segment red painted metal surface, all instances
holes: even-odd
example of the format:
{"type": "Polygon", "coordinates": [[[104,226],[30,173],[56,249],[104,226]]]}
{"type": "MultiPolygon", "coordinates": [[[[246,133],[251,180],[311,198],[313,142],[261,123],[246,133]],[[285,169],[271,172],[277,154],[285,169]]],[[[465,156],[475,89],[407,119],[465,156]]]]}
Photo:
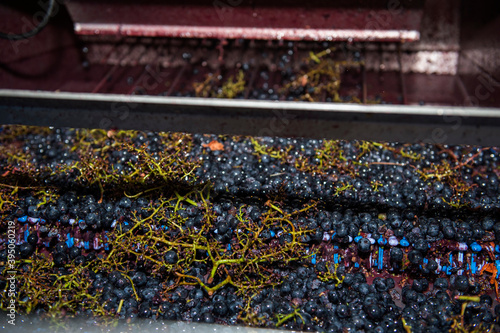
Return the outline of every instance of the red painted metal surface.
{"type": "MultiPolygon", "coordinates": [[[[6,66],[10,63],[36,56],[56,50],[72,46],[76,43],[76,39],[71,29],[72,23],[64,7],[57,2],[54,8],[54,16],[40,33],[32,38],[13,41],[0,38],[0,64],[6,66]]],[[[33,29],[40,21],[47,9],[39,4],[44,3],[45,5],[46,1],[19,1],[14,3],[14,1],[0,1],[0,31],[9,34],[15,34],[24,33],[33,29]]],[[[38,74],[48,67],[48,63],[38,63],[37,66],[25,71],[21,68],[23,75],[33,75],[38,74]]]]}
{"type": "Polygon", "coordinates": [[[297,40],[317,40],[336,41],[340,40],[361,41],[411,41],[419,39],[420,24],[423,13],[422,1],[405,2],[401,1],[356,1],[327,4],[323,1],[267,1],[217,0],[212,2],[200,1],[186,1],[181,6],[178,2],[166,1],[161,2],[155,1],[94,1],[73,0],[65,2],[75,23],[75,32],[80,35],[145,36],[194,38],[205,38],[297,40]]]}
{"type": "MultiPolygon", "coordinates": [[[[0,88],[58,91],[159,95],[185,94],[193,89],[193,82],[202,82],[209,73],[221,74],[224,79],[234,76],[244,63],[251,66],[246,78],[249,84],[245,96],[249,97],[250,92],[263,86],[258,74],[260,70],[268,71],[271,78],[266,84],[275,91],[284,83],[277,67],[285,51],[294,53],[288,60],[293,71],[300,73],[302,59],[307,58],[310,51],[319,52],[325,49],[322,43],[301,42],[287,43],[267,41],[250,41],[230,40],[222,42],[212,39],[178,38],[125,38],[125,36],[162,36],[275,39],[332,39],[397,40],[404,39],[400,33],[422,32],[421,42],[404,44],[401,60],[404,72],[401,76],[395,45],[391,43],[365,43],[360,52],[364,53],[365,73],[352,71],[343,75],[342,94],[364,99],[363,93],[371,100],[379,97],[386,102],[416,104],[499,106],[500,92],[495,62],[481,61],[481,67],[471,62],[472,58],[462,57],[460,75],[429,75],[412,73],[409,55],[411,51],[459,50],[449,32],[445,39],[437,28],[448,21],[448,7],[437,11],[437,0],[429,0],[424,7],[416,0],[395,10],[386,6],[399,1],[352,1],[351,6],[342,1],[323,5],[319,1],[307,2],[290,1],[280,7],[276,0],[254,1],[253,6],[246,2],[233,6],[239,0],[225,0],[225,5],[198,0],[187,0],[182,6],[162,1],[66,0],[68,7],[76,22],[73,26],[63,5],[59,13],[40,34],[31,39],[14,42],[0,40],[0,88]],[[74,26],[81,34],[84,27],[89,28],[88,34],[79,40],[73,33],[74,26]],[[427,22],[420,31],[418,14],[424,8],[423,22],[427,22]],[[429,28],[427,23],[433,20],[441,22],[429,28]],[[372,64],[369,59],[375,54],[378,60],[372,64]],[[195,34],[187,35],[186,26],[195,34]],[[452,43],[442,42],[452,38],[452,43]],[[434,42],[434,33],[439,43],[434,42]]],[[[9,5],[2,3],[0,7],[0,17],[8,18],[0,23],[0,31],[18,32],[35,23],[37,15],[44,9],[36,5],[26,8],[20,5],[9,5]]],[[[494,59],[498,51],[498,44],[480,44],[484,39],[478,38],[478,43],[467,45],[466,54],[481,54],[483,58],[494,59]]],[[[452,21],[448,29],[456,35],[453,26],[459,26],[452,21]]],[[[497,27],[492,20],[486,27],[497,27]]],[[[353,43],[353,52],[360,46],[353,43]]]]}
{"type": "Polygon", "coordinates": [[[198,27],[184,26],[173,26],[130,24],[110,24],[76,23],[75,28],[76,33],[83,35],[107,35],[130,36],[163,37],[200,38],[235,39],[239,38],[250,39],[277,40],[289,40],[342,41],[346,40],[353,41],[393,41],[393,42],[418,40],[419,36],[419,32],[415,30],[408,31],[404,30],[378,30],[344,29],[311,29],[277,28],[223,27],[216,27],[202,26],[198,27]]]}

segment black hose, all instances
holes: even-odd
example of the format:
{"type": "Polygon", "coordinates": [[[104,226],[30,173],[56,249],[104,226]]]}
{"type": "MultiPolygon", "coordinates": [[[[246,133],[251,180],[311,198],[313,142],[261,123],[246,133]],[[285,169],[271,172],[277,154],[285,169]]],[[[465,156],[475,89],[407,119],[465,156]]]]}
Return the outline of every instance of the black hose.
{"type": "Polygon", "coordinates": [[[26,33],[17,34],[0,32],[0,38],[11,40],[20,40],[29,38],[34,36],[40,32],[47,24],[53,12],[55,1],[56,0],[50,0],[46,13],[41,22],[32,30],[26,33]]]}

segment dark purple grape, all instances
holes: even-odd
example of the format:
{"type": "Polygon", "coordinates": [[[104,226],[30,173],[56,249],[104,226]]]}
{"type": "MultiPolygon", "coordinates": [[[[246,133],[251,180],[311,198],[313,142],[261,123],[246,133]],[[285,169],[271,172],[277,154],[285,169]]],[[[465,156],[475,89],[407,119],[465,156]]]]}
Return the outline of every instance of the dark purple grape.
{"type": "Polygon", "coordinates": [[[464,292],[467,291],[469,287],[469,283],[467,277],[463,275],[456,276],[454,286],[458,291],[464,292]]]}
{"type": "Polygon", "coordinates": [[[437,278],[435,282],[434,283],[434,287],[440,289],[444,289],[444,290],[448,289],[449,285],[447,279],[443,278],[437,278]]]}
{"type": "Polygon", "coordinates": [[[73,247],[69,249],[69,255],[71,259],[75,259],[81,255],[81,249],[74,246],[73,247]]]}
{"type": "Polygon", "coordinates": [[[382,318],[384,313],[381,307],[377,304],[371,304],[365,308],[365,311],[368,317],[373,320],[377,321],[381,319],[382,318]]]}
{"type": "Polygon", "coordinates": [[[37,233],[31,232],[33,233],[30,233],[27,239],[27,242],[33,246],[37,246],[36,245],[38,241],[38,237],[37,233]]]}
{"type": "Polygon", "coordinates": [[[362,238],[359,242],[357,246],[358,247],[358,251],[363,252],[361,253],[366,253],[370,252],[371,245],[370,241],[366,238],[362,238]]]}
{"type": "Polygon", "coordinates": [[[391,261],[396,262],[401,262],[403,258],[403,252],[400,248],[396,248],[396,247],[391,249],[390,254],[391,261]]]}
{"type": "Polygon", "coordinates": [[[423,260],[423,256],[422,255],[419,251],[415,250],[411,250],[408,254],[408,259],[411,263],[415,265],[419,265],[423,260]]]}
{"type": "Polygon", "coordinates": [[[178,260],[178,258],[177,253],[173,250],[168,250],[164,256],[165,261],[169,264],[176,264],[178,260]]]}
{"type": "Polygon", "coordinates": [[[135,286],[139,288],[145,285],[147,281],[147,278],[145,273],[141,272],[136,272],[131,276],[133,283],[134,281],[135,286]]]}
{"type": "Polygon", "coordinates": [[[344,304],[342,304],[337,306],[336,313],[339,318],[345,318],[350,317],[350,311],[348,307],[344,304]]]}
{"type": "Polygon", "coordinates": [[[413,282],[412,286],[413,290],[417,291],[418,292],[423,292],[427,290],[429,286],[429,284],[427,280],[425,279],[415,279],[413,282]]]}
{"type": "Polygon", "coordinates": [[[223,317],[227,314],[228,310],[228,309],[225,303],[220,301],[215,303],[214,304],[214,309],[213,311],[216,316],[223,317]]]}
{"type": "Polygon", "coordinates": [[[56,253],[53,257],[53,261],[55,266],[57,267],[64,266],[62,265],[66,264],[66,257],[65,255],[60,253],[56,253]]]}
{"type": "Polygon", "coordinates": [[[33,245],[29,244],[31,243],[24,242],[26,243],[22,243],[19,248],[20,254],[22,258],[27,258],[33,253],[34,249],[33,245]]]}

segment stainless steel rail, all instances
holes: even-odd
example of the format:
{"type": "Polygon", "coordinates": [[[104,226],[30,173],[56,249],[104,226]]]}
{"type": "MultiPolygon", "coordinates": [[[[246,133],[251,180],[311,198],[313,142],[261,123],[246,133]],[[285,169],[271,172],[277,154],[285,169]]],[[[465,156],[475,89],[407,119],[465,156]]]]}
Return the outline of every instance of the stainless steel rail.
{"type": "MultiPolygon", "coordinates": [[[[209,324],[189,322],[145,319],[138,319],[134,322],[129,324],[124,321],[117,322],[116,327],[105,327],[97,325],[97,321],[93,319],[67,318],[62,318],[57,321],[41,320],[38,318],[17,315],[15,327],[5,322],[0,324],[0,330],[7,331],[11,333],[21,333],[34,332],[39,333],[59,331],[62,332],[106,333],[130,332],[157,333],[164,332],[169,333],[173,332],[194,333],[276,333],[285,332],[292,333],[298,331],[289,331],[274,329],[266,329],[242,326],[215,324],[209,324]]],[[[7,317],[4,312],[0,312],[1,315],[7,317]]]]}
{"type": "Polygon", "coordinates": [[[488,146],[500,146],[500,108],[387,105],[368,105],[333,103],[320,103],[186,98],[79,93],[65,93],[16,90],[0,90],[0,124],[16,124],[46,126],[92,128],[114,128],[159,131],[172,131],[242,135],[372,140],[379,141],[422,142],[445,144],[470,144],[488,146]]]}

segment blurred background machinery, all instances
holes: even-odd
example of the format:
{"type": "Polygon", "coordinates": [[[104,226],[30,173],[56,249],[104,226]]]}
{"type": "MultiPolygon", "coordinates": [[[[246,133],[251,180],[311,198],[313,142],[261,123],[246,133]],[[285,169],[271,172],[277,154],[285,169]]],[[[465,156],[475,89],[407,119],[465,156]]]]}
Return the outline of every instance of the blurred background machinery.
{"type": "Polygon", "coordinates": [[[444,143],[499,144],[495,134],[499,125],[500,89],[500,10],[496,1],[408,1],[402,0],[336,1],[326,5],[321,1],[274,1],[216,0],[212,2],[192,0],[181,3],[170,1],[113,1],[54,0],[25,2],[5,1],[0,5],[2,39],[0,43],[0,122],[7,123],[86,127],[125,128],[235,134],[295,136],[330,138],[437,142],[444,143]],[[327,94],[318,95],[311,104],[280,89],[295,78],[308,87],[306,79],[302,78],[305,57],[333,55],[336,62],[344,65],[340,73],[338,91],[344,103],[332,103],[327,94]],[[235,100],[219,99],[205,100],[196,85],[212,75],[222,82],[237,75],[241,70],[244,76],[245,87],[235,100]],[[261,132],[273,122],[283,124],[268,132],[261,132]],[[31,32],[32,37],[25,39],[18,35],[31,32]],[[357,64],[350,68],[344,64],[357,64]]]}

